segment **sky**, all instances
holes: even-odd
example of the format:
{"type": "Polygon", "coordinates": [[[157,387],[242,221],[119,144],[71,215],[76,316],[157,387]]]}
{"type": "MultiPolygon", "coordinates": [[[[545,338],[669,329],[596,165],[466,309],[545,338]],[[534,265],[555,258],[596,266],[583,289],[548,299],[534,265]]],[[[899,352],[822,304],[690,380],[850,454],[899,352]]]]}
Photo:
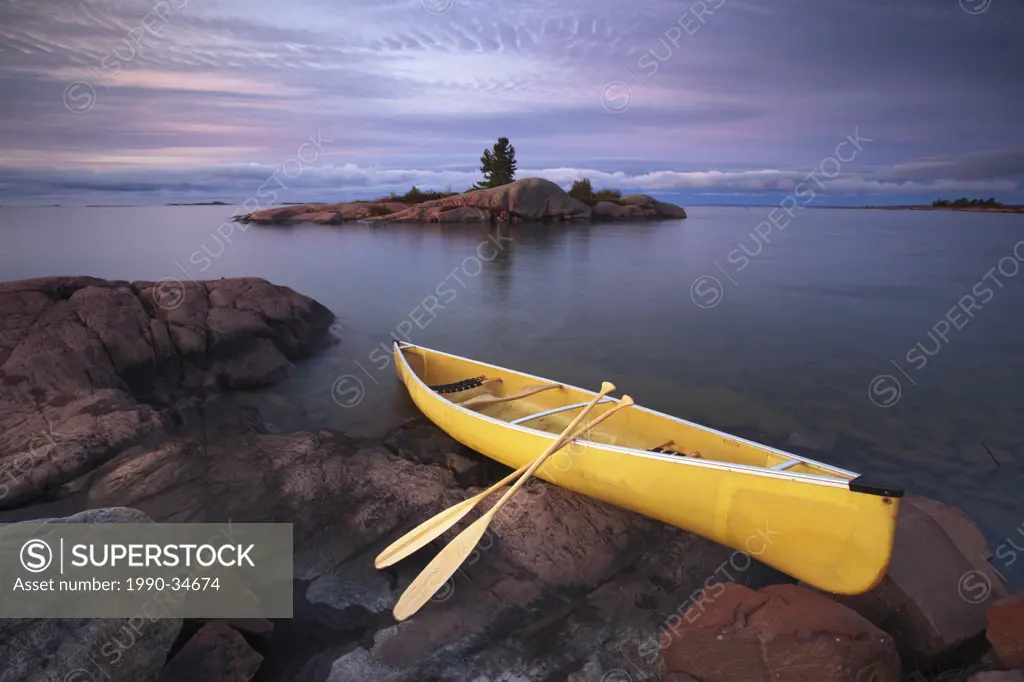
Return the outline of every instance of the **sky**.
{"type": "Polygon", "coordinates": [[[542,176],[565,186],[586,175],[594,184],[691,204],[768,204],[811,187],[818,205],[902,204],[968,196],[1024,204],[1024,2],[1007,0],[508,0],[0,0],[0,204],[150,204],[209,201],[274,203],[369,198],[410,188],[463,191],[480,178],[478,157],[500,136],[508,136],[517,150],[518,177],[542,176]]]}

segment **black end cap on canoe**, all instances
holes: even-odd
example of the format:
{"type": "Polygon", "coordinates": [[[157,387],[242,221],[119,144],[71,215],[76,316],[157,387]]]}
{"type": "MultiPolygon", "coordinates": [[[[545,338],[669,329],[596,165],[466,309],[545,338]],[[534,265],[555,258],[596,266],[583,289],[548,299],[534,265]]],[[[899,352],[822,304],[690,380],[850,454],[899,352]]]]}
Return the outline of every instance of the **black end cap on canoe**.
{"type": "Polygon", "coordinates": [[[902,498],[905,491],[901,488],[885,484],[873,478],[869,475],[862,475],[849,481],[849,489],[853,492],[862,493],[895,498],[902,498]]]}

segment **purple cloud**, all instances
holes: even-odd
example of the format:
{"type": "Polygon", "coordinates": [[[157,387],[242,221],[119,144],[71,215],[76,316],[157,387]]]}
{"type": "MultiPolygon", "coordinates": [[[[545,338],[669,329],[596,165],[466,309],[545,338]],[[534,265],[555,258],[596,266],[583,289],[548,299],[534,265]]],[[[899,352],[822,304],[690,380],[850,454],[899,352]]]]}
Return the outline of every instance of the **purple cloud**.
{"type": "Polygon", "coordinates": [[[565,183],[586,173],[599,182],[637,191],[751,193],[783,190],[816,166],[854,128],[875,141],[824,188],[824,192],[871,197],[947,192],[980,192],[1022,202],[1024,132],[1019,124],[1022,48],[1016,32],[1024,17],[1020,3],[994,1],[974,15],[955,3],[832,0],[809,6],[796,0],[706,0],[699,2],[580,0],[524,0],[512,6],[490,0],[358,0],[340,5],[322,0],[294,0],[286,7],[260,0],[240,5],[198,0],[95,0],[68,5],[8,0],[0,5],[0,83],[6,98],[0,117],[0,197],[6,203],[69,200],[100,203],[121,195],[133,201],[244,199],[250,176],[281,164],[316,129],[336,140],[295,183],[294,195],[331,199],[358,191],[471,184],[479,152],[501,134],[514,139],[523,171],[565,183]]]}

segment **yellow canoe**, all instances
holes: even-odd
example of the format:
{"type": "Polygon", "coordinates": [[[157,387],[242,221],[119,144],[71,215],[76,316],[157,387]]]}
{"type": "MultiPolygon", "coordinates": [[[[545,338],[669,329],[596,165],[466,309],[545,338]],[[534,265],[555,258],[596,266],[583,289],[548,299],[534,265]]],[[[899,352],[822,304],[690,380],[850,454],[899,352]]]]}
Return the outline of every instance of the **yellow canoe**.
{"type": "MultiPolygon", "coordinates": [[[[743,552],[795,578],[832,593],[859,595],[881,582],[889,563],[902,489],[877,484],[858,474],[733,436],[638,406],[620,411],[598,427],[551,457],[537,472],[537,476],[560,487],[651,517],[743,552]]],[[[457,403],[482,394],[510,396],[550,382],[535,376],[406,343],[394,343],[396,370],[418,408],[434,423],[459,442],[515,470],[537,457],[597,393],[568,385],[511,401],[472,409],[457,403]],[[480,386],[480,377],[502,380],[480,386]]],[[[595,418],[617,401],[609,396],[589,414],[595,418]]]]}

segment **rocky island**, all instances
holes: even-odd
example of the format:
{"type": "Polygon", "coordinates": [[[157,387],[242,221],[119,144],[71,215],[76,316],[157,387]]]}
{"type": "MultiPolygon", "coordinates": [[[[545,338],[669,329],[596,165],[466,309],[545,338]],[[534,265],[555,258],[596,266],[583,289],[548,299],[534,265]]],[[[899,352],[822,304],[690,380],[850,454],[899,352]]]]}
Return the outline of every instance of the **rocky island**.
{"type": "MultiPolygon", "coordinates": [[[[424,551],[385,571],[374,571],[373,556],[410,528],[504,476],[508,471],[460,445],[422,418],[398,425],[380,439],[361,439],[326,429],[281,433],[256,411],[240,411],[224,400],[225,394],[277,383],[292,367],[333,341],[334,313],[295,291],[255,278],[169,284],[61,277],[0,283],[0,522],[47,519],[66,522],[284,522],[294,524],[295,617],[287,621],[156,619],[112,661],[97,655],[108,643],[125,641],[125,619],[0,619],[0,679],[11,682],[170,682],[200,680],[227,682],[502,682],[671,682],[757,680],[787,682],[884,682],[938,680],[1011,681],[1024,664],[1021,631],[1024,602],[1012,596],[987,561],[991,554],[975,523],[959,510],[919,496],[904,498],[889,576],[873,591],[854,597],[834,597],[798,584],[738,551],[535,480],[502,511],[477,554],[417,616],[399,625],[389,609],[435,552],[424,551]]],[[[444,536],[449,541],[475,514],[444,536]]]]}
{"type": "Polygon", "coordinates": [[[412,205],[384,200],[347,202],[332,204],[305,204],[270,208],[238,216],[236,222],[271,225],[302,223],[335,224],[357,221],[365,223],[503,223],[675,219],[687,218],[684,208],[659,201],[647,195],[635,194],[588,202],[573,197],[555,183],[541,178],[527,178],[497,187],[473,190],[412,205]]]}

